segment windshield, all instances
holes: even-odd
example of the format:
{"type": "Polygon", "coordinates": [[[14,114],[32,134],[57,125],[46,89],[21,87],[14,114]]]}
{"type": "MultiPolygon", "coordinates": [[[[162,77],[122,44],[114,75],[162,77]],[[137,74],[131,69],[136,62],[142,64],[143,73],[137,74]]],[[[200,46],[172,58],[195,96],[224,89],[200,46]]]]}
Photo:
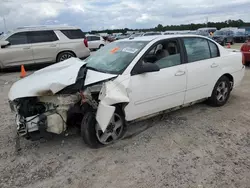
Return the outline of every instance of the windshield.
{"type": "Polygon", "coordinates": [[[222,31],[217,31],[213,34],[216,36],[217,35],[224,35],[224,32],[222,31]]]}
{"type": "Polygon", "coordinates": [[[145,46],[148,42],[149,41],[120,41],[116,42],[110,43],[96,52],[85,60],[86,63],[87,61],[87,67],[94,70],[101,72],[103,72],[113,74],[121,74],[136,56],[145,46]]]}

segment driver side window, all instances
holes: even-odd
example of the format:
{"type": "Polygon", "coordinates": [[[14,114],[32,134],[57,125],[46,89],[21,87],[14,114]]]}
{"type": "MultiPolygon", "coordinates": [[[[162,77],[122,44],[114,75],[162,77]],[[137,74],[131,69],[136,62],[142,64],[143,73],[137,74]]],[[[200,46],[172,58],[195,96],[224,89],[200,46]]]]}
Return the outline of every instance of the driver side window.
{"type": "Polygon", "coordinates": [[[8,38],[7,37],[6,41],[9,41],[11,45],[17,45],[28,44],[28,41],[26,32],[18,32],[20,33],[16,33],[12,35],[8,38]]]}
{"type": "Polygon", "coordinates": [[[158,65],[160,69],[166,68],[178,65],[182,64],[181,63],[181,61],[180,48],[178,44],[178,41],[173,39],[174,40],[169,40],[163,41],[152,47],[150,51],[146,54],[144,58],[144,62],[150,63],[154,63],[158,65]]]}

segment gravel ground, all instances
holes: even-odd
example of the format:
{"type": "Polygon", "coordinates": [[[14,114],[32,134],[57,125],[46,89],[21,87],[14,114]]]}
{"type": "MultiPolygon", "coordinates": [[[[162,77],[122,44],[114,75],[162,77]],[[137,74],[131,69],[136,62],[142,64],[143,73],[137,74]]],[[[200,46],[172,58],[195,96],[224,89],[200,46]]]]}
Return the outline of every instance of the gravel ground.
{"type": "Polygon", "coordinates": [[[229,101],[224,107],[216,108],[209,107],[204,104],[199,104],[141,122],[129,126],[125,138],[114,145],[97,150],[89,149],[78,135],[71,135],[66,137],[58,136],[46,142],[32,142],[21,138],[21,152],[15,152],[16,142],[15,136],[16,128],[13,115],[8,107],[7,94],[12,83],[18,79],[19,73],[3,73],[0,77],[0,103],[1,107],[0,114],[1,119],[0,126],[0,188],[11,188],[20,187],[33,188],[38,187],[65,188],[63,187],[82,188],[88,187],[99,188],[109,187],[114,188],[125,188],[129,187],[138,188],[166,187],[191,188],[211,188],[215,187],[222,188],[250,188],[250,89],[250,69],[248,68],[242,85],[233,91],[229,101]]]}

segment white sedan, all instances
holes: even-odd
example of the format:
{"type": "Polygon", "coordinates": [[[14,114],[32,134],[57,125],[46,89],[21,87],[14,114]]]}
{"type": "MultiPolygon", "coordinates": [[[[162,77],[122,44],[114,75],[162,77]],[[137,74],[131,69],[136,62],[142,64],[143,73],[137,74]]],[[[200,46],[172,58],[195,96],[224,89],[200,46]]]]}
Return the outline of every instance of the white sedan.
{"type": "Polygon", "coordinates": [[[127,123],[164,112],[193,104],[205,100],[213,106],[222,106],[227,102],[233,88],[239,85],[244,75],[245,68],[240,52],[226,49],[209,38],[195,35],[165,35],[133,38],[116,41],[107,45],[83,61],[73,58],[37,71],[29,76],[14,83],[9,92],[10,108],[16,113],[17,130],[20,135],[33,140],[44,138],[51,134],[64,134],[69,127],[76,126],[80,128],[83,139],[89,146],[95,148],[113,143],[122,138],[125,132],[127,123]]]}

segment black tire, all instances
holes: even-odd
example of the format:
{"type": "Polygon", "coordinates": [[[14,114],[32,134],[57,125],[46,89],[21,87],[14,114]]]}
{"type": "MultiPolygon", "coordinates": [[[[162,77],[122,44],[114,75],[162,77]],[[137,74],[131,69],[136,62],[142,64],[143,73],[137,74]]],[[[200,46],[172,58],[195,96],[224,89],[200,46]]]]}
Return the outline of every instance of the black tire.
{"type": "Polygon", "coordinates": [[[234,43],[234,38],[231,43],[231,45],[234,45],[235,41],[234,43]]]}
{"type": "MultiPolygon", "coordinates": [[[[82,120],[81,127],[81,135],[85,143],[90,147],[96,149],[104,146],[107,145],[113,144],[114,142],[120,140],[118,139],[122,138],[126,130],[126,125],[124,116],[122,110],[118,107],[116,107],[115,114],[118,114],[121,118],[122,127],[116,140],[112,141],[109,143],[105,144],[101,143],[99,137],[98,137],[100,129],[98,131],[96,127],[98,126],[95,117],[95,113],[92,111],[90,111],[86,112],[82,120]]],[[[111,125],[111,124],[110,124],[106,130],[103,134],[108,132],[111,125]]]]}
{"type": "Polygon", "coordinates": [[[99,49],[105,46],[102,44],[99,46],[99,49]]]}
{"type": "Polygon", "coordinates": [[[74,53],[67,51],[66,52],[62,52],[58,55],[57,60],[57,62],[59,62],[63,61],[72,57],[76,57],[74,53]]]}
{"type": "Polygon", "coordinates": [[[214,87],[211,97],[208,100],[208,104],[212,106],[217,107],[225,105],[228,100],[230,96],[231,91],[230,86],[230,82],[227,76],[222,76],[217,82],[214,87]],[[225,84],[225,88],[222,87],[223,83],[225,84]],[[226,90],[227,88],[227,92],[226,90]],[[221,96],[222,95],[224,96],[221,96]]]}

